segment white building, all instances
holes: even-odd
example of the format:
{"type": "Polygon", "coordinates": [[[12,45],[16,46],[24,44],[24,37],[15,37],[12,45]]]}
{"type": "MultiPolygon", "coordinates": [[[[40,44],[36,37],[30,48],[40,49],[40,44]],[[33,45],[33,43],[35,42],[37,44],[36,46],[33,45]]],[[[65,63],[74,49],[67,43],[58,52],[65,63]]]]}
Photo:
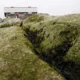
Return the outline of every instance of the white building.
{"type": "Polygon", "coordinates": [[[37,14],[37,7],[4,7],[4,13],[5,17],[10,17],[13,18],[11,17],[15,18],[13,17],[22,18],[26,18],[34,14],[37,14]]]}

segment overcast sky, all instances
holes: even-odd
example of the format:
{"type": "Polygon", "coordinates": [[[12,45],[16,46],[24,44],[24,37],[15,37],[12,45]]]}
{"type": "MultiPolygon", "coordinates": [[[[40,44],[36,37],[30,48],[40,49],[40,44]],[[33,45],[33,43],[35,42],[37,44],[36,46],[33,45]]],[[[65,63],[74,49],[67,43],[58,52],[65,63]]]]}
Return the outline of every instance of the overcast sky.
{"type": "Polygon", "coordinates": [[[4,17],[4,7],[12,7],[10,6],[19,7],[26,7],[30,6],[34,7],[38,7],[38,12],[41,13],[47,13],[51,15],[62,15],[74,13],[80,13],[80,0],[1,0],[0,3],[0,17],[4,17]]]}

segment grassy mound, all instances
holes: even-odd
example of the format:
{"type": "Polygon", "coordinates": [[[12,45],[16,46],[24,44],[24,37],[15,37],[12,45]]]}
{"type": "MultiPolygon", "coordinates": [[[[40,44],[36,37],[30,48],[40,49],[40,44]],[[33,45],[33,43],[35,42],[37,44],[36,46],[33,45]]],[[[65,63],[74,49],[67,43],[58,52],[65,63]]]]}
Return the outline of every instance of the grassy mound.
{"type": "Polygon", "coordinates": [[[80,78],[80,21],[80,14],[71,14],[73,15],[59,16],[54,16],[52,17],[48,15],[34,15],[23,21],[23,22],[20,28],[21,21],[17,19],[3,19],[5,20],[1,23],[0,24],[0,80],[79,80],[80,78]]]}
{"type": "Polygon", "coordinates": [[[8,27],[12,26],[16,26],[14,25],[19,26],[21,22],[21,20],[20,19],[12,18],[5,18],[5,20],[4,18],[0,24],[0,28],[8,27]]]}
{"type": "Polygon", "coordinates": [[[17,26],[10,26],[6,27],[6,25],[4,28],[0,28],[0,80],[64,80],[64,79],[58,72],[53,69],[45,62],[40,59],[35,53],[33,49],[34,48],[30,41],[24,36],[25,32],[23,31],[21,27],[17,26]]]}
{"type": "Polygon", "coordinates": [[[39,22],[44,20],[44,16],[40,15],[34,15],[25,20],[25,24],[27,22],[39,22]]]}
{"type": "MultiPolygon", "coordinates": [[[[52,66],[53,67],[59,72],[63,75],[64,75],[67,80],[79,80],[80,78],[80,14],[72,14],[74,15],[69,15],[57,17],[50,17],[49,19],[44,16],[44,20],[42,22],[38,22],[36,21],[35,24],[33,23],[35,20],[34,20],[31,22],[24,22],[23,29],[24,29],[26,33],[25,35],[31,42],[34,48],[35,53],[42,59],[52,66]]],[[[33,16],[28,19],[28,20],[32,20],[34,16],[33,16]]],[[[38,17],[39,19],[39,16],[38,17]]]]}

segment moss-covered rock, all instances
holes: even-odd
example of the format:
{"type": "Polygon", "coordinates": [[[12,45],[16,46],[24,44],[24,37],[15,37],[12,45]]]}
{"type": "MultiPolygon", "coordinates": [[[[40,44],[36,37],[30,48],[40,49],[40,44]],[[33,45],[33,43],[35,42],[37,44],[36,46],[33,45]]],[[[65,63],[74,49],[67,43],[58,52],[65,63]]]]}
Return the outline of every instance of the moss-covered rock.
{"type": "Polygon", "coordinates": [[[4,18],[0,24],[0,28],[8,27],[12,26],[16,26],[14,25],[19,26],[21,22],[21,20],[20,19],[14,18],[5,18],[5,20],[4,18]]]}
{"type": "Polygon", "coordinates": [[[0,80],[65,80],[58,72],[53,69],[45,62],[40,59],[35,53],[33,49],[33,46],[28,39],[24,36],[25,32],[23,31],[21,27],[13,26],[12,27],[8,27],[0,28],[0,80]]]}
{"type": "MultiPolygon", "coordinates": [[[[34,50],[37,55],[41,57],[41,59],[42,59],[48,63],[52,66],[63,75],[64,75],[67,80],[79,80],[80,78],[80,55],[79,57],[80,53],[80,38],[79,40],[80,36],[80,14],[72,14],[74,15],[69,15],[57,17],[50,17],[51,19],[46,18],[46,20],[44,15],[44,21],[40,22],[35,22],[35,25],[33,22],[29,23],[30,22],[24,22],[23,29],[25,30],[26,34],[25,36],[30,40],[34,47],[34,50]]],[[[29,20],[34,18],[30,17],[29,20]]]]}
{"type": "Polygon", "coordinates": [[[39,22],[44,20],[44,16],[40,15],[34,15],[32,16],[30,16],[27,20],[26,18],[25,22],[39,22]]]}
{"type": "Polygon", "coordinates": [[[23,21],[23,27],[21,23],[21,27],[19,26],[21,22],[21,20],[17,19],[3,19],[5,20],[1,23],[0,24],[0,80],[80,80],[80,21],[80,14],[72,14],[74,15],[58,16],[59,17],[55,16],[52,17],[48,15],[34,15],[23,21]]]}

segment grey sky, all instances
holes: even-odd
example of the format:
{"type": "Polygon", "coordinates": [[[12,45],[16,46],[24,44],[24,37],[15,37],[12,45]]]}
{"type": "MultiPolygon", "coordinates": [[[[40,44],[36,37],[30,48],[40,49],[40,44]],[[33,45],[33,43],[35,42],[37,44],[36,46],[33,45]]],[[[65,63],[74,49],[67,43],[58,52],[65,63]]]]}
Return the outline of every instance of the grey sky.
{"type": "Polygon", "coordinates": [[[38,7],[38,12],[41,13],[49,13],[51,15],[61,15],[75,13],[80,13],[80,0],[1,0],[0,3],[0,17],[3,17],[4,15],[4,7],[12,7],[10,6],[19,7],[28,7],[26,6],[38,7]]]}

